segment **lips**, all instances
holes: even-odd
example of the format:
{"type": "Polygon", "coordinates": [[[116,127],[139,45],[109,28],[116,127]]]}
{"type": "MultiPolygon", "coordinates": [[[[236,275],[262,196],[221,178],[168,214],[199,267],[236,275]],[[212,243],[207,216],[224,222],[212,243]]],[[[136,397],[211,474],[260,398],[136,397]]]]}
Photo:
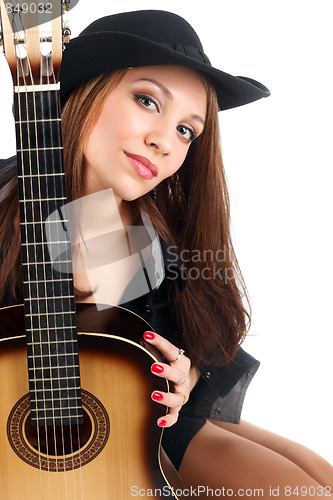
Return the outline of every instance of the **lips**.
{"type": "Polygon", "coordinates": [[[158,172],[158,167],[150,161],[150,160],[143,156],[125,152],[126,155],[130,161],[135,170],[144,178],[148,180],[152,178],[157,176],[158,172]]]}

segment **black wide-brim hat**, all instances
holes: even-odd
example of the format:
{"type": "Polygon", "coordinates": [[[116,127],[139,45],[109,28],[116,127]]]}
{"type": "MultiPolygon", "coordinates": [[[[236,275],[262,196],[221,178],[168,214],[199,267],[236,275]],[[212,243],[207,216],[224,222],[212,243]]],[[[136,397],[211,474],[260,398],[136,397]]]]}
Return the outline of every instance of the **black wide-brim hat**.
{"type": "Polygon", "coordinates": [[[60,96],[63,105],[72,91],[82,83],[104,73],[110,73],[119,69],[155,65],[181,65],[195,69],[206,75],[213,85],[216,91],[220,110],[229,109],[249,103],[270,95],[269,91],[264,85],[257,81],[246,77],[234,76],[213,67],[205,54],[198,36],[188,22],[176,14],[159,10],[142,10],[106,16],[93,22],[76,38],[72,39],[66,47],[61,64],[59,77],[61,85],[60,96]]]}

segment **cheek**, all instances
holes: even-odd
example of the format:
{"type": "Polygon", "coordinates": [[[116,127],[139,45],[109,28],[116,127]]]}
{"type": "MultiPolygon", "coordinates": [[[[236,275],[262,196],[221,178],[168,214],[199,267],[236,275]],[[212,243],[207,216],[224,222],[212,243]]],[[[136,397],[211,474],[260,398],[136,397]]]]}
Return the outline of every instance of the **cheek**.
{"type": "Polygon", "coordinates": [[[121,141],[130,139],[142,132],[144,127],[144,121],[142,115],[138,114],[136,106],[131,102],[113,102],[114,105],[109,106],[105,114],[100,116],[100,123],[101,135],[106,141],[114,140],[121,141]]]}
{"type": "Polygon", "coordinates": [[[175,173],[180,169],[184,162],[186,158],[188,151],[189,147],[180,146],[179,151],[175,151],[175,155],[174,155],[172,163],[170,166],[170,173],[167,175],[169,176],[173,175],[175,173]]]}

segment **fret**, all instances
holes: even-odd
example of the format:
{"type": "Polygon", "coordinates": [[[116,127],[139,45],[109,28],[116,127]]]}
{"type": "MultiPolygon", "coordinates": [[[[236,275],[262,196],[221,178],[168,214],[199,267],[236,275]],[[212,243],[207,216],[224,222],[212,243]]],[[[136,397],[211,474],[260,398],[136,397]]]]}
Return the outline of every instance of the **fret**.
{"type": "MultiPolygon", "coordinates": [[[[35,356],[42,356],[46,361],[51,354],[56,354],[60,358],[66,354],[73,356],[76,356],[78,350],[77,341],[73,338],[72,342],[61,342],[55,341],[51,343],[47,342],[42,343],[32,343],[28,341],[27,345],[28,353],[28,359],[33,360],[35,356]]],[[[76,331],[72,333],[76,335],[76,331]]]]}
{"type": "Polygon", "coordinates": [[[48,326],[53,327],[53,326],[57,327],[61,330],[61,326],[72,326],[72,324],[75,324],[75,314],[73,310],[71,313],[57,314],[48,315],[42,314],[44,315],[33,316],[29,315],[27,310],[25,318],[26,322],[26,328],[38,329],[42,328],[47,330],[48,326]]]}
{"type": "MultiPolygon", "coordinates": [[[[25,328],[26,332],[34,332],[37,330],[34,328],[25,328]]],[[[62,329],[74,329],[74,326],[62,326],[62,329]]],[[[58,330],[58,327],[48,327],[47,330],[48,331],[54,330],[58,330]]],[[[34,344],[29,344],[32,345],[34,344]]]]}
{"type": "MultiPolygon", "coordinates": [[[[58,358],[60,358],[64,357],[69,356],[73,357],[73,353],[69,353],[67,352],[60,355],[57,353],[52,353],[47,355],[46,358],[46,359],[49,357],[54,358],[58,360],[58,358]]],[[[42,359],[46,356],[42,355],[35,355],[34,354],[33,359],[42,359]]],[[[30,359],[32,359],[31,357],[30,359]]]]}
{"type": "Polygon", "coordinates": [[[39,121],[32,119],[32,120],[23,122],[23,121],[16,123],[15,127],[16,129],[16,147],[18,152],[26,151],[41,150],[43,151],[47,149],[62,149],[62,141],[60,125],[60,121],[57,120],[53,121],[45,121],[41,120],[39,121]]]}
{"type": "Polygon", "coordinates": [[[44,224],[53,224],[55,223],[60,224],[64,222],[69,222],[69,220],[68,219],[54,220],[49,219],[46,221],[28,221],[21,224],[24,225],[44,224]]]}
{"type": "Polygon", "coordinates": [[[34,178],[34,177],[38,178],[43,177],[47,177],[49,178],[55,176],[60,176],[64,177],[64,173],[55,173],[49,172],[51,173],[43,174],[30,174],[18,175],[17,177],[20,179],[26,179],[31,177],[34,178]]]}
{"type": "Polygon", "coordinates": [[[46,199],[42,200],[40,198],[36,204],[33,200],[20,200],[20,206],[19,204],[20,214],[20,220],[24,222],[26,220],[46,220],[52,214],[56,211],[63,210],[66,201],[66,197],[57,197],[54,199],[46,199]]]}
{"type": "Polygon", "coordinates": [[[21,173],[32,174],[49,174],[57,172],[58,173],[63,174],[63,149],[57,149],[55,150],[31,151],[22,151],[18,157],[18,164],[20,165],[20,169],[19,176],[21,173]]]}
{"type": "Polygon", "coordinates": [[[25,202],[29,201],[36,202],[53,200],[58,199],[66,200],[64,177],[60,176],[56,176],[51,179],[46,176],[41,177],[37,177],[21,178],[19,182],[19,193],[20,201],[25,202]]]}
{"type": "Polygon", "coordinates": [[[46,367],[42,366],[43,367],[29,367],[28,370],[36,371],[37,370],[48,370],[51,368],[52,370],[65,369],[75,368],[79,368],[79,365],[75,364],[77,365],[62,365],[50,367],[46,367]]]}
{"type": "Polygon", "coordinates": [[[49,411],[53,411],[70,410],[76,409],[81,410],[82,408],[81,406],[77,406],[73,405],[74,406],[69,406],[67,407],[61,406],[58,408],[37,408],[39,407],[35,408],[34,407],[34,411],[39,412],[49,411]]]}
{"type": "Polygon", "coordinates": [[[74,363],[78,361],[78,359],[75,352],[67,352],[61,355],[57,353],[53,353],[44,355],[38,355],[28,356],[28,365],[29,369],[34,370],[43,369],[54,369],[58,367],[58,365],[62,367],[67,367],[66,363],[74,363]]]}
{"type": "MultiPolygon", "coordinates": [[[[47,382],[54,381],[65,380],[67,376],[66,377],[66,373],[63,377],[42,377],[44,376],[38,377],[29,377],[30,382],[47,382]]],[[[79,379],[81,377],[78,375],[71,375],[70,378],[71,380],[75,379],[79,379]]],[[[57,368],[52,368],[52,370],[57,370],[57,368]]],[[[31,370],[34,372],[37,370],[31,370]]]]}
{"type": "Polygon", "coordinates": [[[62,311],[49,312],[38,314],[34,314],[28,313],[28,316],[31,317],[51,316],[53,317],[55,315],[73,314],[76,312],[73,310],[71,311],[66,311],[60,312],[62,311]]]}
{"type": "Polygon", "coordinates": [[[57,394],[59,393],[59,400],[62,400],[70,398],[77,398],[81,396],[76,395],[78,392],[81,393],[81,387],[76,387],[74,388],[60,388],[51,390],[49,389],[31,389],[31,392],[38,393],[43,392],[43,390],[46,394],[50,393],[53,394],[57,394]],[[65,390],[67,395],[61,396],[60,394],[65,390]]]}
{"type": "Polygon", "coordinates": [[[70,295],[74,295],[74,290],[72,281],[68,281],[62,282],[53,282],[55,283],[46,282],[34,283],[30,284],[26,283],[24,286],[24,290],[27,296],[37,299],[44,298],[51,298],[57,296],[70,295]]]}
{"type": "MultiPolygon", "coordinates": [[[[43,222],[32,222],[24,224],[21,221],[21,242],[22,246],[41,246],[41,250],[48,251],[47,255],[43,256],[48,259],[53,258],[61,252],[56,252],[57,248],[53,245],[63,245],[65,242],[68,246],[70,244],[69,235],[68,239],[64,239],[67,235],[63,228],[62,222],[60,220],[58,226],[54,225],[47,228],[43,222]],[[54,241],[50,241],[52,237],[54,241]]],[[[44,258],[41,261],[43,264],[44,258]]]]}
{"type": "Polygon", "coordinates": [[[74,369],[69,366],[61,367],[62,369],[60,371],[60,367],[54,366],[50,367],[46,367],[42,366],[38,368],[29,368],[30,374],[29,378],[30,382],[36,382],[45,381],[47,382],[51,380],[63,380],[66,378],[74,379],[76,378],[80,378],[79,375],[74,375],[79,373],[78,364],[74,369]]]}
{"type": "MultiPolygon", "coordinates": [[[[29,377],[29,381],[34,383],[41,382],[53,382],[66,381],[67,379],[67,377],[65,375],[64,377],[60,377],[40,378],[35,378],[29,377]]],[[[70,376],[70,380],[72,381],[80,379],[80,376],[70,376]]]]}
{"type": "Polygon", "coordinates": [[[22,243],[23,246],[30,246],[37,245],[41,246],[45,245],[47,246],[51,245],[66,244],[64,243],[68,244],[70,242],[67,240],[61,240],[63,241],[58,241],[36,242],[26,243],[22,243]]]}
{"type": "Polygon", "coordinates": [[[53,119],[37,119],[30,121],[24,120],[18,121],[20,120],[16,121],[15,120],[15,124],[25,124],[34,123],[57,122],[61,122],[61,118],[57,118],[53,119]]]}
{"type": "Polygon", "coordinates": [[[61,410],[56,410],[56,413],[49,415],[50,414],[44,415],[37,415],[31,412],[31,419],[33,424],[37,425],[37,421],[39,426],[53,426],[54,424],[59,425],[74,425],[82,423],[83,419],[83,414],[73,413],[67,414],[67,410],[64,414],[61,410]]]}
{"type": "Polygon", "coordinates": [[[29,199],[19,200],[20,203],[25,203],[23,204],[30,202],[47,202],[61,200],[63,201],[66,200],[66,197],[62,196],[64,197],[47,198],[31,199],[29,199]]]}
{"type": "Polygon", "coordinates": [[[45,265],[49,265],[67,263],[65,264],[70,263],[71,265],[72,261],[70,260],[57,260],[55,261],[44,261],[43,263],[39,262],[38,261],[34,262],[31,261],[22,263],[23,266],[27,266],[32,265],[30,266],[37,265],[41,265],[41,264],[45,265]]]}
{"type": "Polygon", "coordinates": [[[56,260],[51,262],[50,260],[50,256],[45,254],[45,260],[38,262],[33,262],[33,263],[29,261],[24,263],[23,274],[23,282],[46,280],[60,280],[66,273],[70,278],[72,275],[72,268],[70,260],[65,261],[60,261],[56,260]],[[58,264],[62,262],[62,267],[58,264]]]}
{"type": "MultiPolygon", "coordinates": [[[[76,342],[76,332],[74,326],[76,324],[67,325],[74,329],[70,333],[63,331],[60,326],[54,331],[48,331],[47,326],[42,328],[43,332],[36,328],[31,333],[27,334],[27,345],[39,345],[37,346],[46,345],[50,345],[51,348],[53,344],[57,344],[69,342],[76,342]]],[[[57,352],[52,349],[52,352],[56,354],[57,352]]]]}
{"type": "MultiPolygon", "coordinates": [[[[59,342],[57,341],[50,341],[48,342],[38,342],[38,346],[43,345],[41,346],[45,345],[47,346],[51,344],[58,344],[59,342]]],[[[61,341],[62,344],[66,344],[75,343],[77,342],[76,339],[72,339],[68,340],[65,340],[61,341]]],[[[37,344],[35,343],[27,342],[26,344],[29,346],[32,346],[37,344]]]]}
{"type": "Polygon", "coordinates": [[[39,427],[44,426],[51,427],[55,424],[60,426],[65,425],[76,425],[82,423],[83,419],[83,414],[73,413],[68,415],[66,410],[65,414],[59,410],[57,410],[57,413],[52,414],[48,414],[44,416],[42,415],[35,415],[31,414],[31,419],[33,424],[37,425],[37,421],[39,427]]]}
{"type": "Polygon", "coordinates": [[[62,314],[72,312],[74,313],[75,309],[75,303],[74,296],[69,296],[68,300],[64,298],[53,299],[53,297],[40,299],[35,299],[32,301],[28,301],[27,307],[28,315],[37,316],[48,313],[52,315],[55,314],[62,314]],[[59,312],[64,309],[63,313],[59,312]]]}
{"type": "MultiPolygon", "coordinates": [[[[30,397],[30,402],[31,404],[40,403],[42,402],[47,403],[60,401],[69,402],[66,400],[70,399],[65,397],[63,398],[51,398],[35,399],[31,399],[30,397]]],[[[73,399],[71,396],[70,401],[74,401],[72,402],[75,403],[74,399],[81,400],[81,397],[79,396],[75,396],[73,399]]],[[[74,405],[73,407],[75,407],[74,405]]]]}
{"type": "Polygon", "coordinates": [[[72,278],[61,278],[57,279],[53,279],[46,280],[48,279],[35,280],[31,280],[25,281],[22,283],[29,284],[45,283],[62,282],[71,282],[72,280],[72,278]]]}
{"type": "Polygon", "coordinates": [[[36,389],[38,390],[42,389],[51,391],[61,389],[74,389],[79,388],[80,376],[65,378],[56,378],[31,380],[29,386],[30,391],[34,389],[34,384],[36,384],[36,389]]]}
{"type": "Polygon", "coordinates": [[[59,150],[63,150],[63,147],[46,147],[42,148],[27,148],[17,149],[17,152],[22,152],[39,151],[44,151],[59,150]]]}
{"type": "Polygon", "coordinates": [[[33,298],[29,297],[25,298],[25,300],[30,301],[50,301],[66,299],[73,299],[74,297],[74,295],[65,295],[61,296],[43,297],[33,298]]]}

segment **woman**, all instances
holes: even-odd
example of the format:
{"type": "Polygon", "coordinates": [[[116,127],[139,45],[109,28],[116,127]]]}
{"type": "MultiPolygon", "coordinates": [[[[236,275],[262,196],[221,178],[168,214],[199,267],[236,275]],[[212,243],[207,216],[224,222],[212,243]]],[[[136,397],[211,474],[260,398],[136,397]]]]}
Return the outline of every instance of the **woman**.
{"type": "MultiPolygon", "coordinates": [[[[78,300],[122,304],[147,319],[157,333],[146,332],[145,342],[156,347],[164,356],[167,362],[152,365],[152,373],[174,382],[174,392],[168,394],[154,391],[151,399],[170,408],[169,412],[156,423],[164,429],[163,445],[187,486],[205,486],[215,489],[226,487],[237,497],[237,489],[262,488],[262,496],[290,496],[303,486],[302,496],[310,497],[310,486],[315,487],[317,496],[329,496],[333,483],[332,467],[317,455],[294,443],[239,420],[245,391],[259,364],[239,347],[248,327],[249,316],[241,300],[246,293],[230,238],[228,196],[219,146],[218,111],[242,105],[270,95],[268,89],[254,80],[231,76],[212,67],[195,32],[181,17],[163,11],[140,11],[106,17],[94,22],[66,47],[60,73],[65,163],[67,171],[67,192],[69,200],[81,200],[77,245],[75,282],[78,300]],[[92,252],[88,241],[116,231],[121,227],[144,226],[148,232],[151,221],[160,237],[158,242],[164,261],[148,293],[128,293],[141,270],[124,259],[115,263],[103,260],[112,252],[109,240],[103,248],[104,254],[92,252]],[[116,271],[120,275],[115,288],[110,278],[116,271]],[[186,270],[181,266],[185,253],[189,263],[186,270]]],[[[1,209],[1,260],[2,304],[20,299],[19,233],[17,223],[17,197],[13,165],[9,162],[2,183],[4,198],[1,209]]],[[[151,256],[156,270],[157,255],[152,249],[151,256]]],[[[129,228],[125,236],[130,247],[131,240],[129,228]]]]}

